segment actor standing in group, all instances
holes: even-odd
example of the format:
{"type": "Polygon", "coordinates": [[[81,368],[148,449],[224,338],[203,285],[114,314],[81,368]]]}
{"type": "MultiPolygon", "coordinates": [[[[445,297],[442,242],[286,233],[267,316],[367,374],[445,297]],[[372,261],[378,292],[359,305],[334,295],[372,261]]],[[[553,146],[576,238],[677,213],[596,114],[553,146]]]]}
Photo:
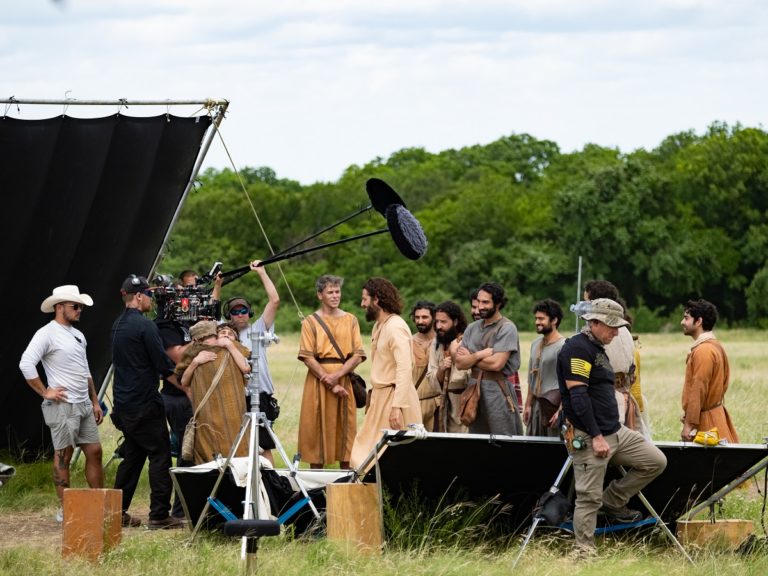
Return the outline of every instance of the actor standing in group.
{"type": "MultiPolygon", "coordinates": [[[[259,408],[267,417],[270,421],[274,420],[270,407],[274,394],[274,386],[269,369],[266,352],[267,340],[274,338],[274,323],[276,314],[280,304],[280,298],[276,288],[264,267],[260,265],[260,260],[255,260],[250,263],[250,269],[258,274],[267,296],[267,302],[261,314],[255,322],[251,323],[250,319],[254,316],[254,311],[249,301],[243,297],[232,297],[223,304],[222,311],[226,320],[230,322],[238,333],[239,342],[243,345],[252,353],[253,342],[256,341],[258,362],[256,369],[258,381],[259,401],[259,408]]],[[[259,433],[259,445],[262,455],[274,464],[272,452],[276,445],[271,435],[265,431],[259,433]]],[[[249,398],[249,411],[252,399],[249,398]]]]}
{"type": "Polygon", "coordinates": [[[479,380],[481,391],[476,420],[469,425],[469,432],[477,434],[522,435],[521,407],[515,392],[515,382],[519,382],[520,353],[518,332],[513,322],[502,316],[501,311],[507,301],[502,287],[496,283],[485,283],[479,287],[477,297],[481,319],[470,324],[465,331],[455,359],[455,366],[461,370],[471,370],[470,382],[479,380]]]}
{"type": "Polygon", "coordinates": [[[320,306],[318,310],[303,320],[298,358],[308,369],[304,385],[300,415],[298,437],[298,448],[302,460],[310,463],[311,468],[322,468],[338,461],[342,469],[348,469],[352,447],[357,431],[356,406],[349,374],[366,359],[358,322],[355,316],[340,309],[343,277],[324,275],[317,279],[315,287],[320,306]]]}
{"type": "MultiPolygon", "coordinates": [[[[640,389],[640,383],[637,377],[638,366],[636,360],[639,356],[628,324],[619,328],[617,337],[604,347],[611,364],[615,379],[614,383],[620,422],[632,429],[639,431],[649,440],[651,439],[651,430],[644,410],[646,405],[640,389]]],[[[619,292],[616,286],[607,280],[590,280],[585,285],[583,297],[587,301],[602,298],[610,299],[619,303],[624,301],[619,297],[619,292]]],[[[622,306],[625,312],[626,321],[626,309],[622,306]]]]}
{"type": "Polygon", "coordinates": [[[97,427],[102,422],[103,416],[86,356],[87,343],[83,334],[75,327],[85,306],[92,306],[93,302],[89,294],[81,294],[75,284],[55,288],[52,294],[41,303],[41,312],[54,314],[54,318],[36,332],[23,354],[19,366],[30,387],[44,399],[41,406],[45,422],[49,426],[54,450],[53,469],[53,479],[60,505],[56,518],[59,523],[63,521],[63,491],[70,486],[70,463],[75,446],[80,446],[85,457],[85,477],[90,488],[103,488],[102,450],[97,427]],[[42,382],[36,367],[42,361],[47,381],[47,386],[42,382]]]}
{"type": "Polygon", "coordinates": [[[573,459],[576,497],[574,515],[574,528],[577,552],[591,554],[595,552],[594,537],[598,512],[604,514],[611,522],[630,523],[642,519],[641,513],[627,508],[627,502],[662,472],[666,466],[666,458],[662,452],[638,432],[620,424],[614,386],[614,375],[604,347],[617,336],[619,328],[627,325],[622,307],[611,299],[597,299],[592,301],[591,311],[581,317],[588,322],[583,331],[567,340],[558,355],[557,372],[564,412],[569,428],[566,436],[569,452],[573,459]],[[606,470],[609,463],[630,467],[627,474],[603,487],[606,470]]]}
{"type": "Polygon", "coordinates": [[[416,302],[411,311],[411,316],[416,328],[416,332],[412,337],[414,363],[412,377],[418,394],[424,427],[428,431],[435,431],[435,418],[439,405],[441,391],[439,387],[432,385],[427,376],[430,351],[434,347],[435,335],[434,324],[435,304],[424,299],[416,302]]]}
{"type": "Polygon", "coordinates": [[[451,301],[445,301],[436,307],[435,318],[436,343],[431,348],[427,377],[431,386],[441,390],[441,397],[438,427],[438,432],[467,433],[467,427],[460,422],[459,411],[461,393],[465,390],[469,374],[469,370],[460,370],[454,366],[454,358],[462,339],[467,323],[464,313],[459,305],[451,301]]]}
{"type": "Polygon", "coordinates": [[[685,442],[689,442],[695,437],[697,430],[707,431],[717,427],[720,438],[732,443],[739,443],[738,436],[724,405],[724,399],[729,383],[729,362],[724,349],[715,336],[713,331],[718,315],[715,305],[703,299],[687,301],[681,323],[684,334],[695,340],[686,361],[685,381],[682,396],[682,405],[683,409],[681,439],[685,442]]]}
{"type": "Polygon", "coordinates": [[[565,341],[565,337],[560,334],[558,329],[563,317],[563,310],[557,301],[546,299],[536,303],[533,309],[536,333],[542,335],[532,342],[529,362],[528,381],[528,389],[523,416],[523,421],[526,426],[526,436],[539,436],[560,437],[560,430],[558,424],[560,411],[561,399],[556,370],[558,354],[565,341]]]}
{"type": "Polygon", "coordinates": [[[412,424],[421,425],[422,419],[418,397],[412,378],[412,348],[410,331],[406,322],[400,316],[403,305],[398,289],[388,280],[383,278],[370,278],[365,283],[362,290],[361,306],[366,310],[366,319],[374,322],[371,345],[371,403],[355,439],[350,460],[351,466],[356,469],[361,466],[381,438],[381,429],[401,430],[412,424]]]}
{"type": "Polygon", "coordinates": [[[170,516],[172,485],[169,470],[171,464],[170,443],[163,402],[158,387],[160,377],[173,378],[174,364],[165,353],[157,325],[143,315],[152,309],[152,293],[145,277],[130,275],[122,284],[121,293],[125,308],[112,327],[111,336],[114,373],[113,390],[114,402],[113,423],[124,435],[123,458],[117,470],[114,488],[122,490],[123,523],[133,526],[141,524],[139,520],[127,514],[145,462],[149,458],[150,507],[148,525],[150,529],[183,527],[183,519],[170,516]]]}

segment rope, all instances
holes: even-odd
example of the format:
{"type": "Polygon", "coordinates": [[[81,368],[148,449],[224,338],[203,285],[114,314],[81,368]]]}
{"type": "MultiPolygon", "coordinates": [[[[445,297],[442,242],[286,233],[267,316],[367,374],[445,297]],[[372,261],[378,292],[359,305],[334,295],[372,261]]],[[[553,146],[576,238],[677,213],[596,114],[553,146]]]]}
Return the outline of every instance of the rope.
{"type": "MultiPolygon", "coordinates": [[[[216,132],[223,146],[232,168],[236,175],[242,190],[249,204],[263,236],[267,244],[270,254],[274,256],[275,252],[270,242],[267,234],[263,226],[256,209],[248,193],[239,170],[235,164],[233,159],[223,138],[220,128],[216,126],[216,132]]],[[[296,299],[280,264],[276,263],[291,298],[297,311],[298,318],[302,321],[304,320],[304,315],[296,299]]]]}

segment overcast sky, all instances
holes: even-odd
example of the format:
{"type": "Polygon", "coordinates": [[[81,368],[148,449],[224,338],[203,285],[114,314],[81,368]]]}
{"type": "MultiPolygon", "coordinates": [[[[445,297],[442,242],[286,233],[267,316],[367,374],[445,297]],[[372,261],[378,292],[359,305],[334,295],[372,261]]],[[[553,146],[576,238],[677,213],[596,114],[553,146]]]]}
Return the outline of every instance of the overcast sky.
{"type": "MultiPolygon", "coordinates": [[[[232,102],[221,132],[237,166],[270,166],[281,176],[306,183],[337,180],[348,165],[364,163],[406,147],[423,147],[432,152],[489,142],[515,132],[555,141],[563,151],[579,150],[587,143],[618,147],[623,151],[655,147],[668,134],[690,129],[700,133],[715,120],[765,128],[768,111],[768,3],[763,0],[279,0],[58,0],[7,0],[0,11],[0,98],[60,99],[66,95],[79,99],[182,99],[220,97],[232,102]]],[[[222,143],[216,141],[203,166],[221,168],[229,165],[222,143]]],[[[27,118],[59,114],[23,106],[20,115],[14,107],[8,114],[27,118]]],[[[70,115],[84,115],[71,106],[70,115]]]]}

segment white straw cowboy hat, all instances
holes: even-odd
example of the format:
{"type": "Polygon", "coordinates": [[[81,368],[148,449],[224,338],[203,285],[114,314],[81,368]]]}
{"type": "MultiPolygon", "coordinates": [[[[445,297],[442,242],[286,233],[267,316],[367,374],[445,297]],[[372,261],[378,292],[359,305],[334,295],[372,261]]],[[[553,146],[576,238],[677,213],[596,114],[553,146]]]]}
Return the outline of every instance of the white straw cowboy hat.
{"type": "Polygon", "coordinates": [[[54,312],[54,305],[63,302],[73,302],[89,306],[93,306],[93,299],[87,294],[80,294],[78,286],[74,285],[64,285],[53,289],[52,295],[46,298],[41,305],[41,311],[45,313],[50,313],[54,312]]]}

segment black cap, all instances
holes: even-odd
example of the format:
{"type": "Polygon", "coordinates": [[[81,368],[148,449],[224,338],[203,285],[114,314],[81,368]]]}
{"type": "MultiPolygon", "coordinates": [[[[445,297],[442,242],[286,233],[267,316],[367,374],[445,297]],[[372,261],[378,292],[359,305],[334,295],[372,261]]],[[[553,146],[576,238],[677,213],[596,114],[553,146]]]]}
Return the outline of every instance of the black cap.
{"type": "Polygon", "coordinates": [[[149,284],[146,278],[142,276],[139,276],[132,274],[124,280],[121,287],[121,294],[135,294],[150,288],[149,284]]]}

